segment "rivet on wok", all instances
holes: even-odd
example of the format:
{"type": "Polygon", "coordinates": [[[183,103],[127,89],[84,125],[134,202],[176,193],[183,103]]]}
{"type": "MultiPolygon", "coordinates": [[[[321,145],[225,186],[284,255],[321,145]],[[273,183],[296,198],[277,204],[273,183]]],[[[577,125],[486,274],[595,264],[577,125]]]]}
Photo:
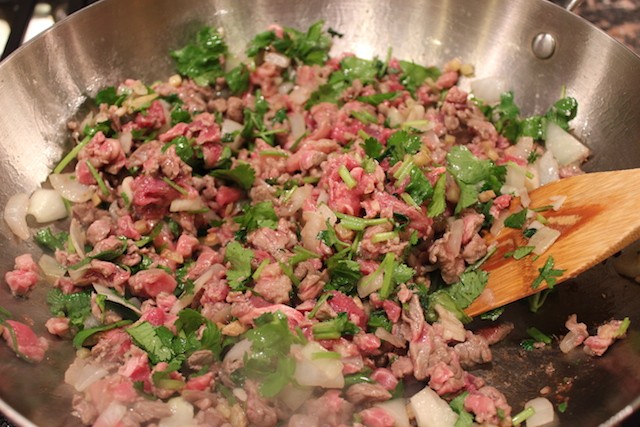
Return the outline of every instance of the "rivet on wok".
{"type": "Polygon", "coordinates": [[[546,33],[539,33],[533,38],[532,45],[532,50],[535,56],[540,59],[548,59],[554,54],[556,45],[556,41],[554,37],[550,34],[546,33]]]}

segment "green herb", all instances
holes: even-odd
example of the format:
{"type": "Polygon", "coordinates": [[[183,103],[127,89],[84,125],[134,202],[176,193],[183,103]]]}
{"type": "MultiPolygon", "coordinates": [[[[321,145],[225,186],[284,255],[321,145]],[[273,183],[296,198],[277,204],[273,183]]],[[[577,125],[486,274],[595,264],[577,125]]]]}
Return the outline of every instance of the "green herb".
{"type": "Polygon", "coordinates": [[[422,203],[434,196],[434,189],[430,182],[420,168],[413,166],[409,172],[410,182],[405,188],[405,192],[409,195],[416,205],[422,205],[422,203]]]}
{"type": "Polygon", "coordinates": [[[314,318],[317,312],[323,304],[332,298],[333,298],[333,294],[328,292],[323,294],[318,298],[318,299],[312,310],[308,313],[307,318],[312,319],[314,318]]]}
{"type": "Polygon", "coordinates": [[[366,125],[367,124],[377,124],[378,120],[378,118],[374,115],[365,110],[362,110],[358,111],[354,110],[352,111],[351,111],[350,115],[362,123],[366,125]]]}
{"type": "Polygon", "coordinates": [[[529,327],[526,331],[532,338],[536,340],[536,342],[541,342],[547,344],[551,344],[552,341],[550,337],[543,333],[538,329],[534,327],[529,327]]]}
{"type": "Polygon", "coordinates": [[[333,248],[337,251],[342,250],[350,246],[349,244],[344,242],[339,239],[337,235],[333,226],[327,221],[326,226],[327,228],[318,234],[318,239],[323,241],[328,247],[333,248]]]}
{"type": "Polygon", "coordinates": [[[95,101],[97,105],[105,104],[110,105],[115,105],[119,107],[123,104],[122,103],[126,97],[126,94],[118,95],[115,87],[109,86],[99,91],[95,97],[95,101]]]}
{"type": "Polygon", "coordinates": [[[62,172],[70,162],[76,158],[78,154],[91,140],[91,136],[85,136],[85,138],[80,142],[62,159],[58,165],[54,168],[53,173],[58,174],[62,172]]]}
{"type": "Polygon", "coordinates": [[[440,215],[445,212],[446,206],[446,200],[445,196],[446,188],[446,174],[444,173],[439,176],[434,189],[433,196],[428,206],[427,215],[432,218],[440,215]]]}
{"type": "Polygon", "coordinates": [[[4,307],[0,306],[0,325],[4,324],[6,321],[12,317],[11,313],[6,309],[4,307]]]}
{"type": "Polygon", "coordinates": [[[277,111],[272,119],[273,124],[274,123],[284,123],[284,121],[288,118],[287,114],[287,110],[284,108],[282,108],[277,111]]]}
{"type": "Polygon", "coordinates": [[[356,98],[358,101],[372,105],[376,106],[383,102],[387,100],[392,100],[398,97],[401,94],[398,92],[390,92],[388,93],[379,93],[371,95],[365,96],[360,96],[356,98]]]}
{"type": "Polygon", "coordinates": [[[500,307],[493,310],[491,310],[480,315],[480,319],[484,320],[493,321],[497,320],[503,313],[504,311],[504,307],[500,307]]]}
{"type": "Polygon", "coordinates": [[[519,260],[523,258],[532,253],[535,248],[534,246],[521,246],[511,252],[505,253],[504,258],[512,257],[517,260],[519,260]]]}
{"type": "Polygon", "coordinates": [[[210,27],[204,27],[197,33],[195,43],[187,45],[181,49],[171,52],[171,55],[176,62],[176,67],[178,72],[183,75],[192,78],[197,85],[204,86],[214,83],[217,78],[224,75],[224,70],[220,58],[227,54],[228,49],[221,35],[214,29],[210,27]]]}
{"type": "Polygon", "coordinates": [[[441,75],[441,71],[436,67],[426,67],[407,61],[399,61],[402,72],[402,75],[399,82],[408,90],[413,94],[425,81],[428,78],[434,81],[441,75]]]}
{"type": "Polygon", "coordinates": [[[459,415],[454,427],[469,427],[473,425],[474,418],[470,413],[465,410],[464,406],[464,402],[469,393],[467,392],[463,392],[450,401],[449,405],[454,412],[459,415]]]}
{"type": "Polygon", "coordinates": [[[555,285],[558,277],[561,277],[565,270],[561,269],[553,269],[555,261],[552,256],[549,256],[546,261],[543,267],[538,269],[540,274],[534,281],[531,286],[532,290],[538,288],[541,283],[545,281],[551,290],[555,285]]]}
{"type": "Polygon", "coordinates": [[[515,213],[510,215],[505,219],[504,224],[507,227],[516,229],[520,229],[524,226],[527,216],[528,210],[525,208],[515,213]]]}
{"type": "Polygon", "coordinates": [[[622,321],[619,327],[616,331],[614,337],[617,338],[621,337],[625,335],[630,325],[630,321],[629,317],[625,317],[622,321]]]}
{"type": "Polygon", "coordinates": [[[531,407],[528,407],[514,416],[513,418],[512,416],[512,421],[513,425],[517,425],[520,424],[535,414],[535,410],[531,407]]]}
{"type": "Polygon", "coordinates": [[[240,95],[249,89],[249,70],[245,64],[241,64],[234,68],[226,74],[226,81],[228,86],[232,93],[236,95],[240,95]]]}
{"type": "Polygon", "coordinates": [[[161,232],[164,225],[163,221],[159,221],[153,228],[150,233],[146,236],[134,242],[134,246],[135,245],[139,248],[141,248],[145,246],[149,243],[153,241],[160,233],[161,232]]]}
{"type": "Polygon", "coordinates": [[[419,135],[410,134],[404,130],[400,130],[390,136],[387,141],[387,147],[384,156],[389,158],[390,165],[393,165],[400,161],[402,161],[407,154],[416,154],[421,149],[422,143],[421,139],[419,135]]]}
{"type": "Polygon", "coordinates": [[[371,373],[370,369],[365,368],[361,371],[353,374],[345,375],[344,378],[344,384],[345,388],[355,384],[364,383],[375,383],[370,377],[371,373]]]}
{"type": "Polygon", "coordinates": [[[535,348],[536,341],[533,339],[525,339],[520,342],[520,346],[526,351],[533,351],[535,348]]]}
{"type": "Polygon", "coordinates": [[[126,251],[128,246],[128,241],[126,237],[122,236],[117,238],[120,242],[119,245],[111,249],[104,250],[96,254],[92,255],[88,258],[101,260],[106,261],[112,261],[123,255],[126,251]]]}
{"type": "Polygon", "coordinates": [[[383,309],[379,309],[371,312],[369,318],[367,326],[371,332],[373,332],[380,327],[391,333],[393,324],[389,318],[387,317],[386,313],[383,309]]]}
{"type": "Polygon", "coordinates": [[[568,405],[567,401],[566,401],[559,403],[557,406],[557,410],[561,413],[565,413],[567,409],[568,405]]]}
{"type": "Polygon", "coordinates": [[[111,127],[111,120],[105,120],[105,121],[94,123],[96,124],[92,127],[87,124],[83,130],[83,134],[86,136],[92,137],[96,135],[98,132],[102,132],[107,137],[111,136],[115,133],[111,127]]]}
{"type": "Polygon", "coordinates": [[[430,320],[438,319],[435,313],[435,305],[439,304],[453,313],[463,322],[467,322],[471,319],[462,311],[469,306],[483,291],[488,281],[488,274],[484,271],[477,269],[467,269],[462,273],[458,282],[429,294],[427,300],[427,310],[424,316],[430,320]]]}
{"type": "Polygon", "coordinates": [[[155,327],[146,320],[136,325],[127,328],[126,331],[131,337],[138,347],[147,352],[150,361],[154,364],[161,362],[170,362],[176,355],[171,344],[174,336],[172,332],[167,328],[163,326],[155,327]]]}
{"type": "Polygon", "coordinates": [[[529,309],[531,312],[535,313],[542,307],[546,300],[548,296],[554,289],[546,289],[542,291],[528,297],[529,309]]]}
{"type": "Polygon", "coordinates": [[[254,254],[252,250],[244,248],[240,243],[234,241],[229,243],[226,247],[224,260],[231,263],[231,268],[226,271],[228,283],[232,290],[242,290],[245,283],[251,279],[252,272],[251,261],[254,257],[254,254]]]}
{"type": "Polygon", "coordinates": [[[38,230],[34,237],[35,242],[39,245],[52,251],[54,251],[57,249],[63,249],[65,244],[69,237],[69,233],[62,231],[58,233],[53,232],[50,227],[46,227],[48,228],[38,230]]]}
{"type": "Polygon", "coordinates": [[[271,46],[284,55],[290,58],[307,65],[323,65],[328,59],[328,53],[331,46],[331,37],[323,32],[324,21],[318,21],[309,27],[306,33],[297,30],[292,28],[284,28],[284,33],[282,38],[277,37],[274,31],[268,31],[258,34],[250,43],[246,51],[247,56],[253,58],[266,49],[271,46]]]}
{"type": "Polygon", "coordinates": [[[191,121],[191,115],[188,111],[184,110],[180,107],[177,107],[171,111],[171,122],[172,126],[174,126],[179,123],[190,123],[191,121]]]}
{"type": "Polygon", "coordinates": [[[260,388],[261,394],[266,397],[272,397],[279,393],[290,381],[295,371],[295,361],[289,354],[290,348],[292,344],[299,342],[299,338],[290,331],[287,318],[283,313],[277,311],[273,313],[266,313],[255,319],[255,327],[246,332],[245,336],[251,343],[251,349],[245,357],[243,371],[246,376],[263,382],[260,388]]]}
{"type": "Polygon", "coordinates": [[[295,267],[299,263],[310,259],[317,258],[321,256],[314,252],[310,251],[299,245],[296,245],[293,249],[294,254],[288,261],[289,265],[295,267]]]}
{"type": "Polygon", "coordinates": [[[337,290],[347,295],[354,295],[356,291],[358,282],[362,276],[359,263],[355,261],[346,259],[333,259],[333,257],[327,261],[327,268],[329,275],[329,282],[325,285],[325,289],[330,290],[337,290]]]}
{"type": "Polygon", "coordinates": [[[233,218],[234,222],[240,225],[240,229],[236,236],[238,238],[242,240],[246,239],[246,235],[252,231],[265,227],[273,229],[276,229],[278,224],[278,218],[273,208],[273,205],[271,201],[266,201],[264,202],[260,202],[254,205],[245,205],[242,214],[233,218]]]}
{"type": "Polygon", "coordinates": [[[188,164],[193,167],[197,163],[196,151],[195,151],[191,140],[184,136],[178,136],[168,143],[163,146],[161,150],[164,154],[169,147],[174,146],[176,153],[180,158],[184,162],[188,164]]]}
{"type": "Polygon", "coordinates": [[[346,167],[345,165],[341,165],[338,171],[341,178],[343,182],[344,182],[348,189],[352,189],[356,187],[358,183],[353,177],[350,173],[350,172],[346,167]]]}
{"type": "Polygon", "coordinates": [[[80,331],[74,336],[73,341],[73,345],[78,349],[84,346],[87,339],[98,333],[122,327],[127,325],[132,322],[129,320],[123,320],[111,324],[98,326],[96,327],[84,329],[80,331]]]}
{"type": "Polygon", "coordinates": [[[65,294],[57,288],[52,288],[47,295],[47,301],[51,314],[58,317],[65,317],[69,318],[71,324],[78,329],[84,329],[84,322],[91,314],[91,293],[86,291],[78,292],[69,294],[65,294]]]}
{"type": "Polygon", "coordinates": [[[348,335],[352,336],[358,333],[359,329],[355,324],[348,320],[348,315],[344,312],[340,312],[335,318],[325,321],[313,324],[312,327],[312,332],[315,340],[333,339],[337,339],[344,335],[348,335]]]}
{"type": "Polygon", "coordinates": [[[187,196],[189,193],[187,189],[179,185],[175,182],[169,178],[163,175],[162,180],[172,188],[182,195],[187,196]]]}
{"type": "Polygon", "coordinates": [[[523,236],[527,238],[531,238],[537,231],[538,230],[534,228],[531,228],[523,230],[523,236]]]}
{"type": "Polygon", "coordinates": [[[249,164],[241,163],[232,169],[218,169],[209,173],[211,175],[226,182],[234,183],[238,185],[247,192],[252,187],[255,180],[255,170],[249,164]]]}
{"type": "Polygon", "coordinates": [[[92,176],[97,183],[100,189],[104,196],[108,196],[110,193],[110,191],[106,184],[102,178],[99,173],[91,163],[88,159],[85,162],[92,176]]]}
{"type": "Polygon", "coordinates": [[[367,156],[373,159],[377,160],[381,158],[383,154],[385,148],[375,137],[369,137],[364,140],[363,148],[367,156]]]}

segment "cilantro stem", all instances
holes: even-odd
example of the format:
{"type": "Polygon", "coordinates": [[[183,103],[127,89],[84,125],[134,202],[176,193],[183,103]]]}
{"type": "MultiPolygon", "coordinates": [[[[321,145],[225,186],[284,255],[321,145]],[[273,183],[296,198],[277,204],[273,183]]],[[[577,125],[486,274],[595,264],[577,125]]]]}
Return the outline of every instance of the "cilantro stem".
{"type": "Polygon", "coordinates": [[[186,196],[187,194],[188,196],[188,191],[183,187],[182,187],[167,177],[166,176],[161,179],[170,186],[181,194],[186,196]]]}
{"type": "Polygon", "coordinates": [[[382,286],[379,292],[380,298],[384,299],[388,298],[391,293],[392,289],[392,279],[394,268],[395,255],[392,253],[387,253],[384,258],[380,266],[383,271],[383,281],[382,286]]]}
{"type": "Polygon", "coordinates": [[[413,121],[409,121],[402,123],[401,128],[405,130],[408,129],[428,126],[431,123],[427,120],[415,120],[413,121]]]}
{"type": "Polygon", "coordinates": [[[315,315],[322,305],[324,303],[334,296],[330,293],[323,293],[318,300],[312,310],[308,313],[307,318],[312,319],[315,315]]]}
{"type": "Polygon", "coordinates": [[[103,194],[103,195],[107,196],[111,193],[110,192],[104,181],[98,172],[95,168],[89,161],[90,160],[86,160],[86,164],[92,176],[96,181],[99,187],[103,194]]]}
{"type": "Polygon", "coordinates": [[[53,173],[57,174],[61,173],[72,160],[76,158],[81,149],[88,144],[91,140],[91,136],[86,136],[83,140],[74,147],[59,163],[53,170],[53,173]]]}
{"type": "Polygon", "coordinates": [[[347,166],[343,165],[339,168],[338,172],[341,178],[346,185],[348,189],[352,189],[356,187],[357,186],[357,182],[350,173],[350,171],[345,167],[347,166]]]}
{"type": "Polygon", "coordinates": [[[263,269],[270,263],[269,259],[264,259],[254,272],[252,276],[253,280],[258,280],[260,276],[263,269]]]}
{"type": "Polygon", "coordinates": [[[406,203],[411,206],[418,208],[419,206],[413,198],[407,193],[403,193],[400,195],[403,200],[406,203]]]}
{"type": "Polygon", "coordinates": [[[336,211],[336,216],[341,220],[340,223],[343,227],[351,230],[360,231],[364,230],[368,226],[385,224],[390,221],[386,218],[378,218],[366,219],[358,217],[347,215],[336,211]]]}
{"type": "Polygon", "coordinates": [[[285,152],[284,152],[277,150],[264,150],[259,152],[259,155],[262,156],[281,157],[282,157],[286,158],[290,156],[285,152]]]}
{"type": "Polygon", "coordinates": [[[520,424],[535,414],[535,410],[531,407],[528,407],[513,417],[512,420],[513,425],[517,425],[520,424]]]}
{"type": "Polygon", "coordinates": [[[535,327],[531,327],[526,330],[528,334],[538,342],[542,342],[546,344],[551,344],[551,338],[545,334],[535,327]]]}
{"type": "Polygon", "coordinates": [[[389,231],[391,232],[384,232],[373,235],[371,239],[372,243],[378,243],[390,240],[398,236],[398,233],[393,231],[389,231]]]}
{"type": "Polygon", "coordinates": [[[404,180],[410,172],[414,165],[413,161],[411,160],[405,160],[400,167],[393,175],[393,176],[396,180],[396,187],[400,185],[403,180],[404,182],[404,180]]]}

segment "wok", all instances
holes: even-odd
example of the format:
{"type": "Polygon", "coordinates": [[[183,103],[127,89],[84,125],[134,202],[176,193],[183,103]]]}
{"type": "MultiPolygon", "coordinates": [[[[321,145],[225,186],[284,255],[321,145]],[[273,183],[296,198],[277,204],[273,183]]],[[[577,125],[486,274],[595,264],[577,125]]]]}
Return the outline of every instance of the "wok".
{"type": "MultiPolygon", "coordinates": [[[[64,128],[68,119],[80,113],[98,89],[133,76],[149,82],[171,76],[174,67],[167,51],[181,46],[204,24],[222,26],[231,50],[240,54],[252,36],[274,22],[303,29],[320,18],[345,36],[335,40],[334,52],[351,51],[361,57],[384,55],[390,45],[396,57],[439,66],[455,56],[475,64],[477,76],[502,76],[516,93],[516,99],[525,114],[544,112],[564,89],[579,101],[578,117],[573,121],[575,134],[594,151],[586,170],[622,169],[640,166],[640,87],[637,83],[640,58],[582,19],[543,0],[402,0],[303,1],[283,0],[106,0],[77,13],[17,51],[0,66],[0,206],[14,193],[34,191],[71,144],[64,128]],[[540,33],[549,33],[556,41],[554,55],[540,60],[532,51],[532,40],[540,33]]],[[[609,261],[561,286],[537,315],[531,315],[522,303],[512,304],[503,317],[515,321],[519,328],[494,349],[495,361],[477,373],[505,392],[516,412],[545,385],[551,386],[553,400],[557,393],[570,398],[566,412],[560,415],[560,425],[594,426],[607,421],[622,409],[640,406],[640,286],[616,274],[609,261]],[[563,356],[556,348],[527,352],[518,348],[526,327],[535,326],[549,334],[564,334],[564,320],[573,312],[590,327],[614,317],[631,317],[631,327],[627,339],[614,345],[604,357],[594,360],[577,351],[563,356]]],[[[63,374],[74,354],[69,343],[52,339],[47,359],[34,367],[18,359],[6,346],[0,345],[0,409],[19,425],[64,426],[79,425],[70,412],[71,389],[63,384],[63,374]]],[[[40,286],[25,302],[12,298],[6,286],[0,286],[0,305],[10,310],[18,320],[29,319],[38,335],[47,335],[43,325],[48,316],[44,300],[46,286],[40,286]]],[[[0,272],[12,269],[14,256],[29,251],[39,257],[40,251],[33,243],[20,243],[0,221],[0,272]]]]}

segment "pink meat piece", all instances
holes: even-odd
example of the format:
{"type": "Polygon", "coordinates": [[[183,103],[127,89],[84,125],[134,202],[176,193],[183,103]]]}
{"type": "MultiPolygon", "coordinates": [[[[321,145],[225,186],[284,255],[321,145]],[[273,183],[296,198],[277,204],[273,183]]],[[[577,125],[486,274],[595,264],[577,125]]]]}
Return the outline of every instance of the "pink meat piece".
{"type": "Polygon", "coordinates": [[[189,234],[184,233],[179,236],[176,246],[176,251],[184,258],[190,258],[193,252],[197,247],[199,245],[199,241],[196,237],[189,234]]]}
{"type": "Polygon", "coordinates": [[[514,328],[514,324],[510,322],[505,322],[485,327],[480,329],[475,332],[475,334],[483,337],[487,341],[490,346],[497,343],[504,339],[514,328]]]}
{"type": "Polygon", "coordinates": [[[318,186],[327,190],[329,194],[328,206],[333,210],[350,215],[358,216],[361,210],[360,203],[360,198],[363,193],[357,186],[350,190],[339,174],[339,170],[342,166],[346,167],[349,171],[355,168],[360,167],[358,162],[349,155],[341,155],[328,160],[324,165],[323,172],[318,186]]]}
{"type": "Polygon", "coordinates": [[[504,194],[495,198],[489,212],[494,218],[497,218],[504,209],[508,208],[510,204],[513,197],[508,194],[504,194]]]}
{"type": "Polygon", "coordinates": [[[142,316],[140,318],[141,321],[146,321],[150,323],[154,326],[160,326],[164,324],[166,319],[165,313],[163,309],[156,307],[151,307],[143,312],[142,316]]]}
{"type": "Polygon", "coordinates": [[[155,297],[162,292],[172,293],[175,290],[177,283],[174,277],[163,270],[158,268],[151,268],[153,269],[143,270],[130,277],[129,284],[132,294],[145,297],[155,297]]]}
{"type": "Polygon", "coordinates": [[[309,114],[310,123],[307,123],[307,127],[314,131],[307,138],[315,140],[326,138],[328,138],[331,133],[338,111],[337,104],[323,102],[315,105],[310,110],[310,116],[309,114]]]}
{"type": "Polygon", "coordinates": [[[485,386],[476,391],[470,391],[469,395],[465,398],[464,405],[465,409],[475,415],[475,420],[480,423],[487,423],[493,425],[502,425],[501,420],[509,417],[511,413],[511,408],[507,403],[506,399],[503,394],[493,387],[485,386]]]}
{"type": "Polygon", "coordinates": [[[334,296],[327,301],[328,305],[337,313],[344,312],[348,314],[349,320],[365,330],[368,321],[368,317],[364,309],[357,305],[352,298],[338,291],[333,290],[329,292],[334,296]]]}
{"type": "Polygon", "coordinates": [[[395,390],[399,382],[395,375],[390,369],[384,368],[376,368],[371,375],[371,379],[372,379],[381,385],[387,390],[391,391],[395,390]]]}
{"type": "Polygon", "coordinates": [[[441,89],[446,89],[450,88],[455,85],[458,79],[458,71],[449,71],[440,75],[436,81],[436,85],[441,89]]]}
{"type": "Polygon", "coordinates": [[[185,386],[185,390],[192,390],[205,391],[210,389],[214,381],[213,376],[213,372],[208,372],[202,375],[194,377],[188,380],[185,386]]]}
{"type": "Polygon", "coordinates": [[[222,145],[219,143],[215,143],[207,142],[201,146],[204,163],[206,168],[211,168],[215,166],[218,162],[222,153],[223,149],[222,145]]]}
{"type": "Polygon", "coordinates": [[[400,305],[390,300],[384,300],[382,304],[383,309],[384,309],[387,316],[393,323],[397,323],[399,321],[402,311],[400,305]]]}
{"type": "Polygon", "coordinates": [[[587,326],[583,323],[578,323],[576,314],[571,314],[568,318],[565,324],[566,327],[569,331],[562,340],[559,346],[564,353],[568,353],[569,351],[583,343],[585,339],[589,336],[587,329],[587,326]]]}
{"type": "MultiPolygon", "coordinates": [[[[94,135],[89,143],[81,149],[78,155],[78,163],[76,169],[77,173],[79,168],[86,167],[86,161],[89,161],[94,168],[98,169],[102,169],[111,174],[117,174],[126,163],[126,158],[121,145],[119,141],[114,139],[108,138],[100,131],[94,135]]],[[[80,173],[78,177],[80,182],[84,183],[79,177],[87,174],[80,173]]]]}
{"type": "Polygon", "coordinates": [[[130,378],[118,374],[108,376],[91,384],[86,391],[86,395],[89,401],[93,403],[97,409],[98,413],[102,413],[113,402],[117,402],[125,404],[134,402],[138,396],[138,392],[135,390],[133,382],[130,378]]]}
{"type": "Polygon", "coordinates": [[[70,322],[69,318],[63,317],[53,317],[46,320],[45,326],[50,334],[58,336],[63,337],[67,336],[69,332],[70,322]]]}
{"type": "Polygon", "coordinates": [[[369,333],[360,333],[354,336],[353,341],[357,346],[363,355],[372,355],[379,354],[379,349],[381,345],[381,340],[376,335],[369,333]]]}
{"type": "Polygon", "coordinates": [[[382,408],[372,407],[359,412],[363,424],[368,427],[393,427],[395,424],[395,419],[382,408]]]}
{"type": "Polygon", "coordinates": [[[14,296],[25,296],[35,287],[40,278],[39,273],[39,268],[35,262],[34,262],[31,254],[22,254],[15,258],[14,265],[14,270],[5,273],[5,280],[11,291],[14,296]]]}
{"type": "Polygon", "coordinates": [[[215,198],[216,202],[219,206],[224,207],[232,203],[239,201],[243,196],[243,192],[239,189],[231,187],[224,186],[220,186],[217,193],[215,198]]]}
{"type": "Polygon", "coordinates": [[[272,263],[263,267],[259,277],[256,281],[254,288],[255,292],[268,301],[277,304],[287,303],[290,299],[289,295],[292,289],[292,280],[282,272],[279,263],[272,263]]]}
{"type": "Polygon", "coordinates": [[[166,122],[166,118],[164,109],[161,102],[155,99],[144,113],[140,113],[136,116],[134,121],[136,126],[139,128],[160,129],[166,122]]]}
{"type": "Polygon", "coordinates": [[[373,198],[380,205],[380,217],[393,218],[393,212],[407,216],[410,221],[408,227],[409,229],[417,231],[420,236],[427,239],[433,235],[433,220],[427,216],[426,211],[408,205],[390,194],[382,192],[375,192],[373,198]]]}
{"type": "Polygon", "coordinates": [[[148,356],[146,352],[135,347],[131,349],[129,357],[126,360],[123,365],[119,366],[118,373],[121,375],[130,379],[135,382],[143,382],[145,385],[145,389],[151,386],[151,370],[148,359],[148,356]]]}
{"type": "Polygon", "coordinates": [[[203,246],[199,255],[195,263],[191,268],[187,276],[190,279],[196,279],[199,277],[214,264],[219,264],[223,262],[223,256],[219,252],[214,250],[207,246],[203,246]]]}
{"type": "Polygon", "coordinates": [[[38,337],[30,327],[23,323],[12,320],[5,320],[5,326],[2,331],[2,336],[12,350],[19,356],[31,362],[39,362],[44,359],[45,353],[48,348],[48,341],[44,338],[38,337]]]}
{"type": "Polygon", "coordinates": [[[588,337],[584,342],[584,352],[592,356],[600,356],[606,352],[616,339],[624,338],[625,333],[621,331],[622,320],[612,320],[598,327],[596,335],[588,337]]]}
{"type": "Polygon", "coordinates": [[[110,218],[100,218],[95,221],[89,225],[87,229],[86,236],[87,240],[91,245],[95,246],[99,242],[104,239],[108,237],[111,232],[112,228],[112,222],[110,218]]]}
{"type": "Polygon", "coordinates": [[[342,425],[346,425],[351,422],[353,412],[354,408],[352,404],[347,401],[340,396],[341,390],[328,390],[319,399],[310,400],[304,405],[304,409],[307,414],[315,416],[322,420],[324,425],[330,425],[335,426],[342,425]]]}
{"type": "Polygon", "coordinates": [[[133,204],[137,206],[158,205],[164,207],[168,206],[174,198],[178,197],[178,192],[162,180],[146,175],[141,175],[136,177],[131,184],[131,188],[133,192],[133,204]]]}

